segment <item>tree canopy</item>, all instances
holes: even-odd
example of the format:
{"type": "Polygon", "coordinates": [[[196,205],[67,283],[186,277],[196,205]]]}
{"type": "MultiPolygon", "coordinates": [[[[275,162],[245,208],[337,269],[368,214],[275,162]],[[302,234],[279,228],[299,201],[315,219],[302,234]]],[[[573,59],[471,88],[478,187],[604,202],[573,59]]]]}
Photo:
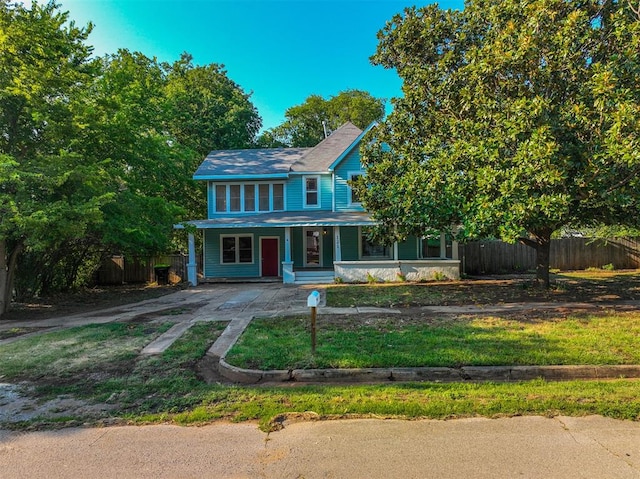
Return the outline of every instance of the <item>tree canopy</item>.
{"type": "Polygon", "coordinates": [[[173,224],[205,212],[205,196],[192,179],[193,171],[209,149],[250,147],[262,122],[247,93],[227,76],[222,65],[195,66],[187,53],[172,64],[162,63],[141,53],[124,50],[95,59],[87,42],[92,26],[78,28],[55,3],[11,4],[4,0],[0,2],[0,316],[7,310],[13,291],[25,295],[72,287],[83,270],[86,278],[101,255],[109,253],[146,254],[163,253],[175,248],[173,224]]]}
{"type": "Polygon", "coordinates": [[[390,240],[434,230],[450,231],[462,238],[497,237],[510,242],[521,241],[537,249],[539,280],[548,285],[549,246],[552,233],[566,225],[577,227],[603,224],[638,225],[640,190],[640,23],[637,13],[627,1],[601,0],[468,0],[463,11],[443,10],[436,5],[408,9],[396,16],[378,34],[379,44],[372,62],[397,71],[403,81],[403,97],[393,99],[394,110],[362,149],[368,176],[357,187],[365,205],[382,224],[377,235],[390,240]]]}
{"type": "Polygon", "coordinates": [[[257,145],[261,147],[280,147],[284,146],[299,147],[308,147],[317,145],[324,137],[324,128],[329,132],[336,129],[349,120],[363,130],[372,122],[381,120],[385,113],[385,100],[376,98],[364,91],[358,90],[346,90],[325,100],[321,95],[310,95],[302,104],[290,107],[285,113],[286,119],[284,123],[263,133],[258,139],[257,145]]]}

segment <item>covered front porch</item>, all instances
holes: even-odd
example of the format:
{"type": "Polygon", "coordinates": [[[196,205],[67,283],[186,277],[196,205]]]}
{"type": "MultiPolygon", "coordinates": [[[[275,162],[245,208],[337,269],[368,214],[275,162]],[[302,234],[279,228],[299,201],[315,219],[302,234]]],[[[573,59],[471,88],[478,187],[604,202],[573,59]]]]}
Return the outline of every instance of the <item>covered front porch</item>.
{"type": "MultiPolygon", "coordinates": [[[[457,257],[457,244],[442,235],[438,238],[411,238],[407,241],[389,246],[374,245],[368,242],[364,231],[375,224],[366,213],[317,211],[309,214],[275,213],[247,216],[231,216],[187,223],[203,232],[203,271],[205,280],[212,281],[249,278],[258,279],[279,279],[286,284],[303,283],[394,281],[413,281],[443,278],[458,279],[460,263],[457,257]]],[[[194,234],[189,232],[189,282],[197,284],[194,234]]]]}

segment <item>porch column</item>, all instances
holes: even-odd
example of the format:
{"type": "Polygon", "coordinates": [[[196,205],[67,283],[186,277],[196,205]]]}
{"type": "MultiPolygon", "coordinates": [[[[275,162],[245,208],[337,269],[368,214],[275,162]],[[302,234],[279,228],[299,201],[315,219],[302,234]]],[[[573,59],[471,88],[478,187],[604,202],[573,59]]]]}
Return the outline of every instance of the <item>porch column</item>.
{"type": "Polygon", "coordinates": [[[193,233],[188,233],[188,252],[187,275],[189,283],[193,286],[197,286],[197,265],[195,251],[195,241],[193,233]]]}
{"type": "Polygon", "coordinates": [[[398,244],[399,243],[395,242],[393,244],[393,260],[396,261],[397,261],[399,256],[398,253],[398,244]]]}
{"type": "Polygon", "coordinates": [[[282,263],[282,267],[283,283],[288,284],[293,284],[295,281],[295,274],[293,270],[293,263],[291,259],[291,227],[285,227],[285,233],[284,237],[285,245],[285,253],[284,260],[282,263]]]}
{"type": "Polygon", "coordinates": [[[341,260],[341,245],[340,226],[334,226],[333,230],[334,232],[334,262],[340,262],[341,260]]]}
{"type": "Polygon", "coordinates": [[[452,259],[455,260],[459,260],[459,243],[456,241],[452,241],[452,259]]]}
{"type": "Polygon", "coordinates": [[[284,261],[287,262],[291,262],[291,228],[289,227],[285,227],[285,257],[284,261]]]}
{"type": "Polygon", "coordinates": [[[446,256],[446,238],[445,233],[441,233],[440,236],[440,258],[445,260],[446,256]]]}

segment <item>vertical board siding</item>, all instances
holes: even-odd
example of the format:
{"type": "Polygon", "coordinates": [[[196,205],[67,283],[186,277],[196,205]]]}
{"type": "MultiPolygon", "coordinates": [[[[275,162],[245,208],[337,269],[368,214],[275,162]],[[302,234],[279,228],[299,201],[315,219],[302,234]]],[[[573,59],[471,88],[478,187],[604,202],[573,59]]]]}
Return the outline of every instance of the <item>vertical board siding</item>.
{"type": "MultiPolygon", "coordinates": [[[[640,268],[640,238],[614,238],[610,239],[572,238],[552,239],[550,255],[550,265],[551,269],[568,270],[580,270],[590,268],[599,268],[611,264],[616,269],[635,269],[640,268]]],[[[469,274],[495,274],[526,271],[536,269],[536,255],[533,248],[520,244],[510,244],[499,241],[477,241],[459,245],[459,251],[463,272],[469,274]]]]}
{"type": "Polygon", "coordinates": [[[126,258],[123,256],[114,256],[104,260],[96,274],[95,283],[99,285],[103,285],[133,283],[150,283],[155,282],[155,266],[159,264],[170,264],[170,270],[169,281],[172,283],[178,283],[187,280],[187,263],[188,257],[185,255],[178,254],[160,257],[140,257],[126,258]]]}

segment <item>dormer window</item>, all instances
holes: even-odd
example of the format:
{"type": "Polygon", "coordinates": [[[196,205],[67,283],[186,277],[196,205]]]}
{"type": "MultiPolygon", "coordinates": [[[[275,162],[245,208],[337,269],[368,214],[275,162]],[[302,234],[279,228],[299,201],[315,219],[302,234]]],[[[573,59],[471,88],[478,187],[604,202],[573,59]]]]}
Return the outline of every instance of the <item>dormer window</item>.
{"type": "Polygon", "coordinates": [[[304,197],[304,206],[308,208],[319,207],[320,205],[320,190],[319,192],[320,176],[305,176],[303,180],[304,182],[304,189],[303,193],[304,197]]]}

